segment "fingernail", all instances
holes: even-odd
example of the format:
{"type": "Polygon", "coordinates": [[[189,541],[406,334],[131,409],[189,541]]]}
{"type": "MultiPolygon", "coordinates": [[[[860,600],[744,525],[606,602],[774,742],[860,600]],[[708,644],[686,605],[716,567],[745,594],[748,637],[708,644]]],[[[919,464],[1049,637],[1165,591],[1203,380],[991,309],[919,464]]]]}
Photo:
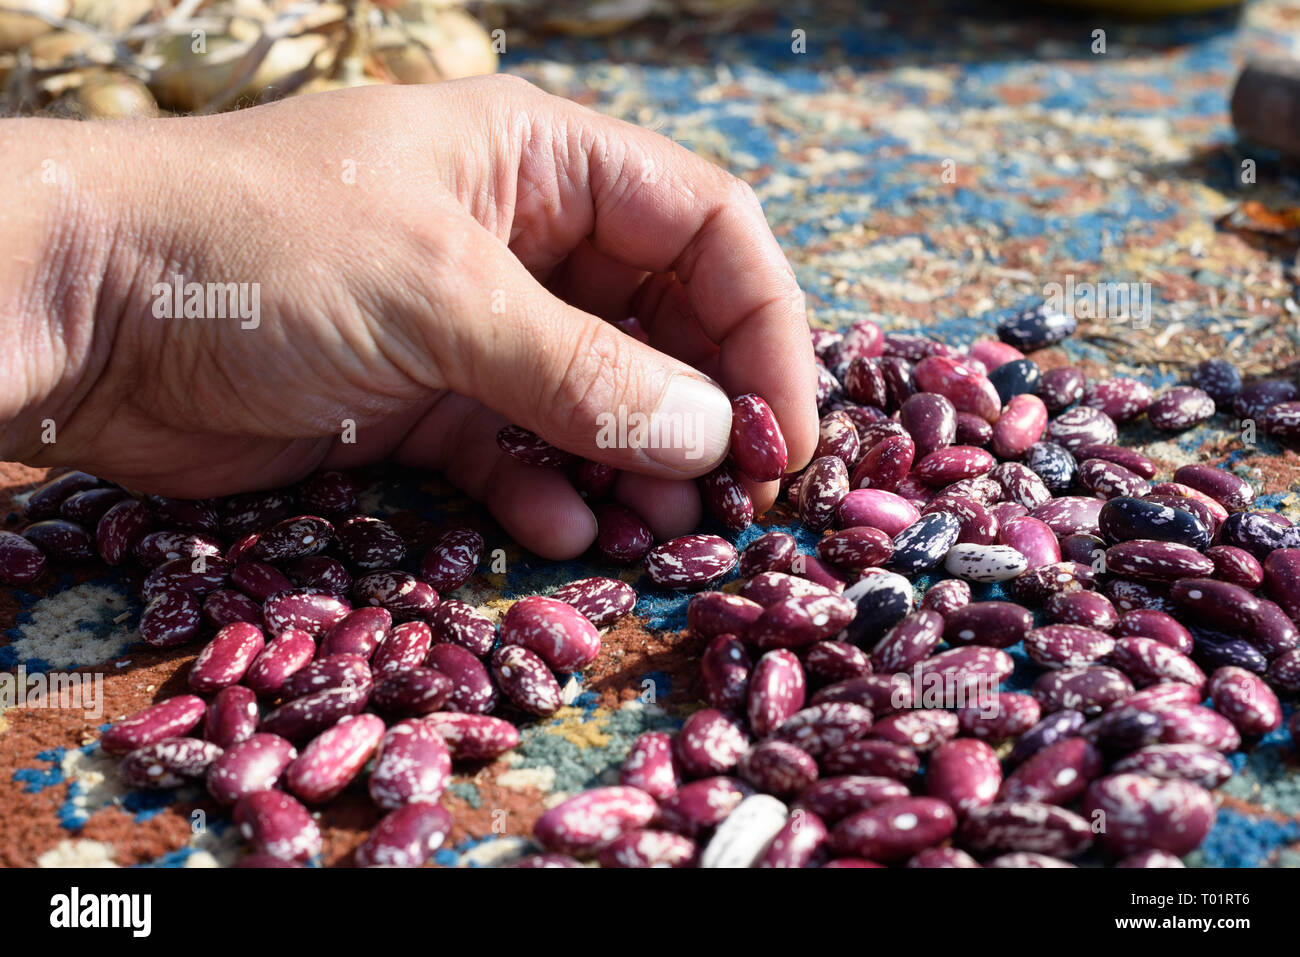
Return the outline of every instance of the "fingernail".
{"type": "Polygon", "coordinates": [[[724,392],[710,381],[679,372],[670,379],[653,417],[660,440],[644,449],[646,456],[658,464],[680,471],[694,472],[721,459],[729,448],[732,405],[724,392]]]}

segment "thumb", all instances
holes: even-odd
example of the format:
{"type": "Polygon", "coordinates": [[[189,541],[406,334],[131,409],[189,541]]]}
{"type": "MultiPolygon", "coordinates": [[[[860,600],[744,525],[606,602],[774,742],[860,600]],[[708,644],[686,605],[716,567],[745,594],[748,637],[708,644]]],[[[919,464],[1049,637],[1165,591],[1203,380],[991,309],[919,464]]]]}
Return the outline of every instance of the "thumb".
{"type": "Polygon", "coordinates": [[[451,388],[474,398],[561,449],[622,469],[678,479],[704,474],[718,464],[728,451],[732,409],[726,394],[706,375],[626,334],[612,324],[561,301],[541,285],[502,243],[492,238],[493,254],[472,262],[461,286],[453,335],[458,341],[459,368],[445,370],[451,388]]]}

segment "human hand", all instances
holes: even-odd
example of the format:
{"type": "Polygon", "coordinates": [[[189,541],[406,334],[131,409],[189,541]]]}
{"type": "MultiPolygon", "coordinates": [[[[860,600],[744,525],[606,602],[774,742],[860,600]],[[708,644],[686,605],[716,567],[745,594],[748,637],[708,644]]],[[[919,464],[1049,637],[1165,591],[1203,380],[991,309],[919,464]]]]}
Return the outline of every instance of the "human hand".
{"type": "MultiPolygon", "coordinates": [[[[731,415],[725,394],[756,392],[770,401],[786,436],[792,471],[808,463],[817,440],[814,363],[798,286],[747,185],[661,136],[606,117],[512,79],[492,77],[426,87],[371,87],[301,98],[230,114],[114,124],[21,120],[66,175],[54,204],[41,206],[39,184],[22,191],[38,204],[44,285],[21,274],[3,315],[19,317],[24,355],[5,371],[18,396],[0,400],[11,417],[0,453],[36,465],[73,465],[140,490],[200,498],[289,483],[317,468],[346,468],[386,458],[444,472],[452,483],[484,502],[516,540],[547,558],[580,554],[595,539],[595,518],[561,472],[525,465],[500,451],[494,437],[505,422],[520,424],[570,452],[624,469],[615,492],[663,538],[692,529],[701,515],[692,477],[711,470],[725,453],[731,415]],[[258,283],[258,319],[159,317],[154,306],[177,274],[187,283],[258,283]],[[698,430],[690,449],[599,448],[599,415],[690,413],[698,430]],[[641,342],[612,324],[635,315],[649,340],[641,342]],[[57,442],[40,443],[40,422],[57,424],[57,442]]],[[[773,503],[777,483],[750,486],[759,511],[773,503]]],[[[0,148],[9,153],[16,130],[0,123],[0,148]]]]}

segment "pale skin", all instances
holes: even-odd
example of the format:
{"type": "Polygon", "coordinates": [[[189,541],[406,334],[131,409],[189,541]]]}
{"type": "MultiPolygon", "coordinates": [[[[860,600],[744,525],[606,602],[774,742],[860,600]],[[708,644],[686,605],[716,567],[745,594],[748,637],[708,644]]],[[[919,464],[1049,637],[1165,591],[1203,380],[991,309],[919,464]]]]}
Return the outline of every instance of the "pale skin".
{"type": "MultiPolygon", "coordinates": [[[[142,491],[204,498],[291,483],[320,468],[346,468],[384,459],[438,471],[486,506],[517,541],[549,559],[576,557],[595,540],[595,516],[561,472],[528,466],[499,451],[495,432],[512,421],[577,454],[626,470],[615,491],[664,538],[693,530],[702,510],[692,478],[714,468],[724,454],[729,417],[725,396],[756,392],[771,403],[788,442],[791,472],[808,464],[817,442],[814,363],[800,290],[751,190],[737,179],[657,134],[614,120],[510,78],[488,77],[428,87],[370,87],[308,97],[218,116],[100,123],[17,118],[0,122],[0,150],[7,183],[0,204],[0,458],[38,466],[74,466],[142,491]],[[703,384],[690,394],[703,430],[694,459],[674,450],[597,447],[597,416],[620,409],[652,413],[682,376],[703,384]],[[160,319],[153,312],[155,285],[179,273],[192,282],[259,282],[261,317],[254,330],[233,319],[160,319]],[[636,316],[650,340],[643,344],[613,323],[636,316]],[[355,443],[340,441],[343,420],[355,421],[355,443]],[[42,423],[53,420],[57,441],[42,443],[42,423]]],[[[750,486],[758,511],[773,504],[777,482],[750,486]]]]}

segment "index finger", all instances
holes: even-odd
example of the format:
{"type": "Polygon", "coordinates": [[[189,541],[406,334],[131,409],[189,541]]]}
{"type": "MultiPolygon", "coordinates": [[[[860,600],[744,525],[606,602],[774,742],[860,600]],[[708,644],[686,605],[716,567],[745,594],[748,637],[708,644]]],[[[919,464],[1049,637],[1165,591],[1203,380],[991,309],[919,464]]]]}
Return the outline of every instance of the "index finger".
{"type": "Polygon", "coordinates": [[[806,466],[817,444],[816,372],[802,295],[794,275],[766,221],[754,191],[747,184],[664,137],[573,104],[577,119],[570,132],[582,143],[594,217],[591,243],[600,251],[631,266],[651,272],[674,272],[682,283],[703,332],[720,347],[719,368],[720,382],[731,394],[758,393],[771,404],[787,440],[791,470],[806,466]]]}

